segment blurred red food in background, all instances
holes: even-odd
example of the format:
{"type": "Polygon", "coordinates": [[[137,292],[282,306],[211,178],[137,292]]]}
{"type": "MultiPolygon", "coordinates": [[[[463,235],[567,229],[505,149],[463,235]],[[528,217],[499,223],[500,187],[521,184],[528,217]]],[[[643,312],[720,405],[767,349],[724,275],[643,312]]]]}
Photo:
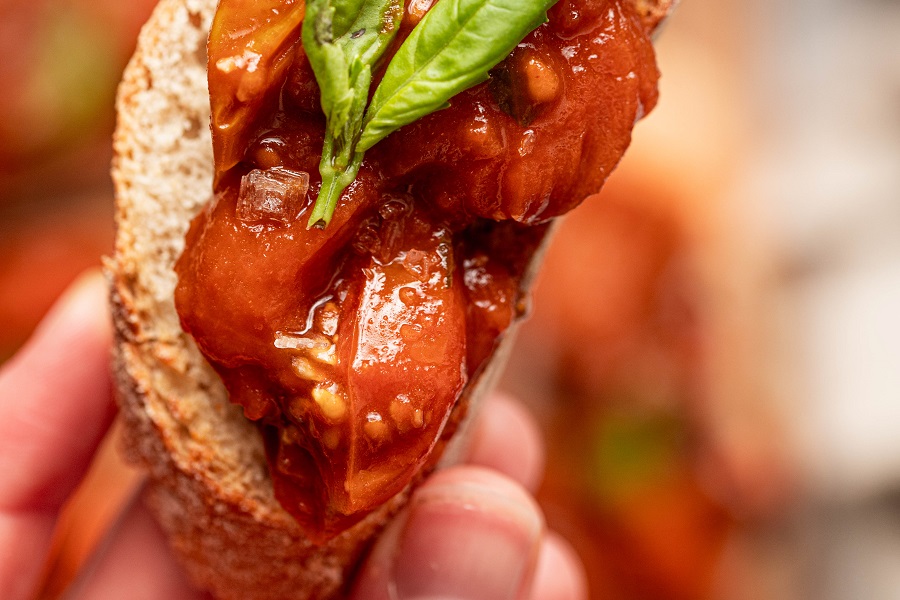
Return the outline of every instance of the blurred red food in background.
{"type": "Polygon", "coordinates": [[[4,91],[0,100],[0,173],[7,174],[48,159],[54,153],[71,150],[85,135],[95,136],[108,129],[112,121],[112,98],[121,70],[133,50],[138,30],[156,1],[134,0],[127,2],[112,0],[4,0],[0,29],[0,85],[4,91]]]}
{"type": "Polygon", "coordinates": [[[133,50],[138,31],[156,0],[3,0],[0,10],[0,98],[0,228],[0,324],[0,362],[18,347],[61,291],[85,268],[99,265],[101,255],[112,250],[111,187],[109,182],[110,136],[114,122],[114,93],[123,68],[133,50]]]}
{"type": "Polygon", "coordinates": [[[547,254],[535,293],[533,317],[524,327],[505,382],[513,390],[534,389],[533,378],[545,379],[534,402],[549,439],[548,475],[539,496],[550,524],[570,540],[587,563],[592,597],[596,600],[700,599],[709,597],[726,540],[737,524],[728,507],[703,488],[693,456],[700,448],[701,426],[691,414],[700,401],[704,339],[709,333],[703,321],[702,280],[691,270],[688,225],[680,220],[674,188],[663,180],[635,178],[642,170],[632,168],[615,173],[601,193],[589,199],[559,226],[547,254]]]}

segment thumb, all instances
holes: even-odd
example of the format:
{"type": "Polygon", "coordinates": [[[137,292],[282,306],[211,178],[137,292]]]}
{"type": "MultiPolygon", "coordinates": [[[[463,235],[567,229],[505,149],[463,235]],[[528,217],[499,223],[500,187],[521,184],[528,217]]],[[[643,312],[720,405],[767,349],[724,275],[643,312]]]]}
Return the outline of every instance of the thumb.
{"type": "Polygon", "coordinates": [[[541,512],[529,494],[515,482],[493,471],[476,467],[459,467],[436,473],[413,494],[407,512],[394,521],[379,540],[364,567],[354,591],[355,600],[418,600],[448,598],[459,600],[517,600],[527,597],[544,531],[544,524],[541,512]]]}

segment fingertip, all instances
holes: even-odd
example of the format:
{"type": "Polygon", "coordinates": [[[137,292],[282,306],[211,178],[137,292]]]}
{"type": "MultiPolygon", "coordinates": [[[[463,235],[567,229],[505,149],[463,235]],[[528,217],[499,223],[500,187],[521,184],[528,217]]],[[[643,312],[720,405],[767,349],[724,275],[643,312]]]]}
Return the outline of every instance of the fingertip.
{"type": "Polygon", "coordinates": [[[83,273],[67,288],[38,325],[30,338],[19,352],[4,367],[3,374],[7,375],[32,365],[37,366],[66,359],[91,357],[91,350],[99,347],[108,348],[112,335],[112,326],[107,307],[107,289],[105,280],[99,269],[92,269],[83,273]],[[90,346],[87,352],[80,351],[84,345],[90,346]],[[73,354],[73,348],[77,348],[77,354],[73,354]]]}
{"type": "Polygon", "coordinates": [[[446,597],[468,600],[487,600],[520,598],[530,585],[534,572],[544,528],[543,517],[535,501],[520,484],[498,473],[476,466],[461,466],[437,473],[414,493],[406,512],[386,530],[366,564],[355,592],[355,598],[405,600],[446,597]]]}
{"type": "Polygon", "coordinates": [[[542,434],[535,418],[520,402],[504,394],[495,394],[488,399],[474,426],[467,463],[495,470],[506,475],[519,483],[530,491],[536,490],[542,480],[545,464],[545,448],[542,434]]]}
{"type": "Polygon", "coordinates": [[[92,268],[79,275],[64,293],[59,304],[69,320],[85,322],[89,322],[104,331],[111,331],[111,323],[106,310],[108,294],[108,288],[106,280],[100,269],[92,268]]]}
{"type": "Polygon", "coordinates": [[[583,564],[572,546],[563,538],[555,532],[548,532],[542,545],[539,556],[535,575],[530,597],[531,600],[588,600],[588,590],[587,579],[583,564]]]}
{"type": "Polygon", "coordinates": [[[410,502],[412,506],[443,503],[449,506],[460,504],[470,505],[484,511],[488,514],[502,517],[519,519],[520,525],[539,531],[544,527],[543,514],[535,499],[520,482],[498,471],[478,465],[461,465],[456,467],[442,470],[435,473],[424,482],[415,492],[410,502]]]}

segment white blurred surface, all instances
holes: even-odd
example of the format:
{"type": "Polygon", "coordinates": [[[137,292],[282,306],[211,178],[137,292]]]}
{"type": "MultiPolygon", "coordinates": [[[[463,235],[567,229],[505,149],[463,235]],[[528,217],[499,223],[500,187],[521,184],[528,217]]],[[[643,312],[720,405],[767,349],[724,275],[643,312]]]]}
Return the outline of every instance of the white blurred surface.
{"type": "Polygon", "coordinates": [[[770,119],[744,180],[771,222],[781,257],[779,289],[781,355],[790,389],[793,426],[814,486],[822,492],[848,500],[873,495],[900,482],[900,198],[900,3],[880,1],[805,1],[789,3],[767,2],[757,14],[759,32],[774,32],[765,40],[761,35],[754,74],[771,77],[758,82],[760,106],[770,119]]]}
{"type": "MultiPolygon", "coordinates": [[[[760,335],[749,376],[760,385],[742,401],[734,389],[713,389],[711,408],[715,428],[739,441],[755,439],[753,433],[733,434],[741,428],[760,426],[745,417],[760,397],[772,396],[771,410],[786,435],[787,461],[794,461],[802,500],[778,532],[761,532],[758,540],[742,541],[778,581],[762,591],[765,575],[748,575],[748,587],[734,586],[722,597],[827,600],[900,598],[900,415],[900,1],[894,0],[685,0],[659,42],[663,70],[661,116],[674,109],[658,147],[682,148],[670,162],[738,163],[725,176],[727,182],[705,188],[732,224],[736,246],[744,247],[744,259],[714,269],[723,288],[720,320],[760,335]],[[680,142],[693,129],[697,137],[680,142]],[[758,275],[740,271],[759,268],[758,275]]],[[[727,363],[721,379],[734,382],[738,371],[727,363]]],[[[715,178],[714,172],[700,170],[700,177],[715,178]]],[[[782,451],[773,435],[772,450],[782,451]]]]}
{"type": "Polygon", "coordinates": [[[796,561],[805,571],[804,599],[900,599],[900,510],[891,499],[900,487],[900,2],[881,0],[801,0],[793,2],[764,1],[753,5],[750,23],[744,23],[746,72],[750,75],[759,132],[733,194],[744,207],[755,206],[771,233],[776,263],[770,292],[774,335],[769,341],[771,371],[806,491],[797,533],[806,559],[796,561]]]}

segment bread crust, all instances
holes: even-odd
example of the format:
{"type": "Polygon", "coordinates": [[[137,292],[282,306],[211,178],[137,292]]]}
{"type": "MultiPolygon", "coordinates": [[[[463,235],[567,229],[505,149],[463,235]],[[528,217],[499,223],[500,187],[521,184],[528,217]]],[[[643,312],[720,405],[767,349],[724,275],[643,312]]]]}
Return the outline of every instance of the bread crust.
{"type": "MultiPolygon", "coordinates": [[[[331,599],[346,595],[345,583],[375,535],[408,498],[409,488],[323,547],[313,545],[275,499],[260,436],[238,407],[229,403],[225,389],[187,334],[181,330],[173,299],[176,278],[173,267],[182,250],[189,221],[209,198],[212,182],[212,156],[206,76],[206,41],[217,0],[161,0],[139,39],[137,51],[125,71],[117,100],[118,124],[114,139],[117,237],[114,256],[106,264],[115,329],[114,372],[124,428],[123,450],[129,461],[144,466],[150,474],[144,497],[194,583],[223,600],[331,599]]],[[[512,336],[509,332],[498,350],[450,416],[452,425],[439,446],[444,447],[450,434],[472,416],[478,399],[486,395],[502,365],[512,336]]],[[[457,432],[441,458],[446,464],[462,457],[464,432],[457,432]]],[[[652,7],[668,7],[672,0],[636,0],[644,19],[658,19],[652,7]]],[[[527,288],[540,260],[536,257],[526,278],[527,288]]]]}

